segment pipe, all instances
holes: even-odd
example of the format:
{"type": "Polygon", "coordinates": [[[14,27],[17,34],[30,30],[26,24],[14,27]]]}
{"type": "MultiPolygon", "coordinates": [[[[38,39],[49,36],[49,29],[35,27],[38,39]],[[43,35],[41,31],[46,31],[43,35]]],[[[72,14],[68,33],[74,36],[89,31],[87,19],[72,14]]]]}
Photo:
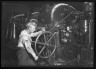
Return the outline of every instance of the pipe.
{"type": "Polygon", "coordinates": [[[91,42],[91,32],[92,34],[91,30],[92,20],[90,20],[89,25],[89,45],[91,42]]]}
{"type": "Polygon", "coordinates": [[[13,17],[14,18],[21,16],[24,16],[24,14],[20,14],[13,17]]]}
{"type": "Polygon", "coordinates": [[[14,21],[14,25],[13,34],[13,39],[17,38],[16,37],[16,31],[15,27],[15,23],[14,21]]]}

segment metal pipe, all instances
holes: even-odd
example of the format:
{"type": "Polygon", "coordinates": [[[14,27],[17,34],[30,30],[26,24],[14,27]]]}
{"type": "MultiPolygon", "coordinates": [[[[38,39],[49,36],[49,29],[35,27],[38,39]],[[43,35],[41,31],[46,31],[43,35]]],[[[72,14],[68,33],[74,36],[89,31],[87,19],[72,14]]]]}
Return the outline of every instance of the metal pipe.
{"type": "Polygon", "coordinates": [[[24,14],[20,14],[13,17],[14,18],[21,16],[24,16],[24,14]]]}
{"type": "Polygon", "coordinates": [[[84,24],[85,30],[85,34],[87,31],[87,20],[85,20],[85,26],[84,24]]]}
{"type": "Polygon", "coordinates": [[[11,31],[10,40],[12,36],[12,27],[11,29],[10,33],[11,31]]]}
{"type": "Polygon", "coordinates": [[[14,21],[14,24],[13,35],[14,40],[16,37],[16,31],[15,27],[15,23],[14,21]]]}
{"type": "Polygon", "coordinates": [[[91,42],[91,28],[92,20],[90,20],[89,25],[89,45],[91,42]]]}

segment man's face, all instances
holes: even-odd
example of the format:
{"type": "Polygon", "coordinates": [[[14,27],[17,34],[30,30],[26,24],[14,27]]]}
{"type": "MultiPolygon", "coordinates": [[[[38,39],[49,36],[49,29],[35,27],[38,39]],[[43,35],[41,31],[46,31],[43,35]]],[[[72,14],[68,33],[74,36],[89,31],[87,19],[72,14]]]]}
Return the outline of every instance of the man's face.
{"type": "Polygon", "coordinates": [[[32,25],[31,24],[29,28],[30,32],[34,32],[36,28],[36,26],[32,25]]]}

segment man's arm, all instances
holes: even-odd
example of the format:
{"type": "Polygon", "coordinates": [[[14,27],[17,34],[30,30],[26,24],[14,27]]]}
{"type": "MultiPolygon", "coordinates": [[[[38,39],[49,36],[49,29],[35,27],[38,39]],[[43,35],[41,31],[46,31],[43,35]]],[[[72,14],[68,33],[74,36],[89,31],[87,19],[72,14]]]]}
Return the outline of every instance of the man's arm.
{"type": "Polygon", "coordinates": [[[41,27],[39,28],[43,31],[36,32],[31,34],[30,37],[34,37],[39,35],[40,34],[44,31],[45,31],[45,27],[41,27]]]}
{"type": "Polygon", "coordinates": [[[42,33],[42,31],[37,32],[33,33],[32,33],[28,36],[33,37],[37,36],[42,33]]]}
{"type": "Polygon", "coordinates": [[[37,57],[34,51],[31,47],[31,43],[27,40],[24,40],[24,44],[26,49],[35,59],[36,60],[38,59],[38,55],[37,57]]]}

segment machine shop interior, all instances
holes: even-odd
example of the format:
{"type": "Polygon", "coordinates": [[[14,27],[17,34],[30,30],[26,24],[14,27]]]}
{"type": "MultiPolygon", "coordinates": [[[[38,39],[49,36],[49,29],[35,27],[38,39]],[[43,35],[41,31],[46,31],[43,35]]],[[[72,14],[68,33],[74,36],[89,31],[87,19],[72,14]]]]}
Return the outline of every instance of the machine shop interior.
{"type": "MultiPolygon", "coordinates": [[[[17,2],[13,1],[5,2],[7,1],[3,2],[2,3],[2,9],[1,14],[2,12],[1,18],[2,22],[1,23],[1,66],[4,67],[18,67],[17,62],[18,62],[17,57],[17,53],[18,49],[17,44],[18,46],[18,41],[20,33],[25,27],[26,21],[27,20],[31,18],[34,18],[38,20],[37,28],[41,27],[45,27],[46,31],[42,34],[32,39],[34,39],[34,50],[38,56],[39,57],[39,61],[35,63],[38,63],[38,66],[54,66],[73,67],[93,67],[94,63],[94,2],[67,2],[61,1],[63,2],[48,1],[42,2],[44,1],[15,1],[17,2]],[[42,54],[40,54],[40,50],[42,50],[41,46],[45,46],[45,50],[42,51],[42,54]],[[44,40],[46,37],[46,41],[49,41],[49,44],[44,43],[45,42],[44,40]],[[45,44],[38,44],[38,41],[39,41],[45,44]],[[45,36],[45,38],[42,37],[45,36]]],[[[35,30],[38,31],[38,30],[39,29],[35,30]]]]}

